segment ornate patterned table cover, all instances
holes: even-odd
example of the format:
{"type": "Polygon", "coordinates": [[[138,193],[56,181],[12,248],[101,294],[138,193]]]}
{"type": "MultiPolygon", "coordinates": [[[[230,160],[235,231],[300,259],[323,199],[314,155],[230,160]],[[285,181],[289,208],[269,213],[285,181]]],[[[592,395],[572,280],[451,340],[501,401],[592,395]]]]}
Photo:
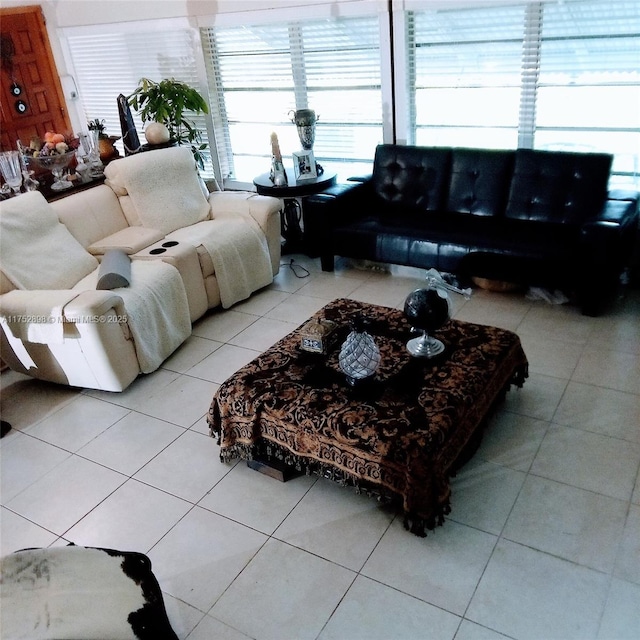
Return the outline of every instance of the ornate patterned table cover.
{"type": "Polygon", "coordinates": [[[412,330],[400,310],[337,298],[313,316],[337,321],[341,332],[336,348],[327,356],[306,353],[300,349],[301,326],[226,380],[216,392],[207,417],[211,434],[219,439],[221,460],[248,459],[269,455],[306,470],[401,503],[405,516],[405,526],[420,536],[442,522],[449,511],[449,477],[469,455],[469,447],[476,446],[490,411],[512,384],[521,387],[527,375],[527,360],[517,335],[508,330],[452,320],[434,335],[445,343],[445,352],[436,359],[411,358],[405,347],[412,330]],[[381,352],[381,364],[373,380],[352,388],[338,366],[339,346],[349,330],[349,321],[359,314],[365,317],[381,352]]]}

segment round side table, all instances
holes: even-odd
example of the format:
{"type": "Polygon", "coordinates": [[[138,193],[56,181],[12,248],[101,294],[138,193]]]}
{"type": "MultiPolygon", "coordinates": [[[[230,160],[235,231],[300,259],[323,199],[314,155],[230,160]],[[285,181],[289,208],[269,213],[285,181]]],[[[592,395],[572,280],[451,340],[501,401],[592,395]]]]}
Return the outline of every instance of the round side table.
{"type": "MultiPolygon", "coordinates": [[[[283,254],[301,251],[303,244],[303,234],[300,223],[302,216],[301,208],[296,198],[318,193],[335,184],[336,180],[336,173],[326,171],[316,178],[297,181],[290,181],[288,185],[282,186],[276,186],[272,183],[269,172],[257,176],[253,182],[259,195],[266,195],[284,199],[284,211],[281,221],[281,232],[285,242],[282,250],[283,254]]],[[[287,170],[287,176],[294,176],[293,169],[287,170]]]]}

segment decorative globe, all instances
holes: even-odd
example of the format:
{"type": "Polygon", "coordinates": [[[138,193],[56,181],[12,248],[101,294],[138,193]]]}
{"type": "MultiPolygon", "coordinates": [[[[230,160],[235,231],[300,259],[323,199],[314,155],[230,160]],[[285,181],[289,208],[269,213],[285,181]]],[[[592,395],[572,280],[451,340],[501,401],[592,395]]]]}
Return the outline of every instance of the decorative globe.
{"type": "Polygon", "coordinates": [[[407,348],[410,354],[416,357],[431,358],[437,356],[445,350],[444,343],[427,334],[441,328],[450,318],[449,300],[445,291],[443,296],[437,288],[426,288],[413,291],[405,300],[404,312],[407,319],[412,326],[423,331],[422,335],[407,342],[407,348]]]}
{"type": "Polygon", "coordinates": [[[450,318],[449,302],[448,297],[442,297],[436,289],[430,288],[416,289],[406,298],[404,308],[404,314],[411,325],[416,328],[421,329],[427,332],[432,332],[442,327],[450,318]]]}

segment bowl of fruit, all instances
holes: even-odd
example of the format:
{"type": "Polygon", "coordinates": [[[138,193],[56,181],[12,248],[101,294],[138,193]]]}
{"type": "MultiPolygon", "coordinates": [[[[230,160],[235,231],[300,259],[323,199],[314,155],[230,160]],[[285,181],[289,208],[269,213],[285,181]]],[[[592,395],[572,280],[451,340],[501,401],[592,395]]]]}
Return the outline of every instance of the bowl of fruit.
{"type": "Polygon", "coordinates": [[[71,182],[63,177],[64,172],[74,157],[80,141],[76,138],[71,138],[62,134],[49,131],[44,134],[44,141],[38,137],[32,138],[28,148],[23,147],[23,152],[26,157],[27,163],[34,164],[42,169],[50,171],[55,178],[51,188],[56,191],[67,189],[73,186],[71,182]]]}

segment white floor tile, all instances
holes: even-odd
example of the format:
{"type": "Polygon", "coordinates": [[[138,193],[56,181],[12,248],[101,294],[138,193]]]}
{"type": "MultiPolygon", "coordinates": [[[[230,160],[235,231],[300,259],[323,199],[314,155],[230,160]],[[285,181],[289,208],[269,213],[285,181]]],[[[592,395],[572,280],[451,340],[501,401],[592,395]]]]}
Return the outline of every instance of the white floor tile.
{"type": "Polygon", "coordinates": [[[206,615],[199,623],[189,636],[188,640],[250,640],[249,636],[246,635],[219,621],[208,615],[206,615]]]}
{"type": "Polygon", "coordinates": [[[570,382],[553,418],[555,423],[574,427],[640,443],[640,396],[592,385],[570,382]]]}
{"type": "Polygon", "coordinates": [[[578,363],[573,379],[578,382],[600,386],[625,392],[640,395],[640,358],[637,353],[624,350],[616,351],[587,348],[578,363]]]}
{"type": "Polygon", "coordinates": [[[315,639],[357,575],[328,561],[272,539],[263,547],[210,611],[211,615],[257,640],[281,640],[286,637],[298,640],[315,639]],[[247,603],[251,603],[251,616],[247,616],[247,603]]]}
{"type": "Polygon", "coordinates": [[[136,404],[135,408],[141,412],[186,428],[190,427],[197,419],[207,412],[218,385],[185,374],[156,392],[152,393],[142,401],[136,404]]]}
{"type": "Polygon", "coordinates": [[[288,293],[270,288],[266,288],[256,293],[246,300],[238,303],[233,307],[234,311],[239,311],[243,313],[260,316],[268,315],[275,308],[287,300],[290,296],[288,293]]]}
{"type": "Polygon", "coordinates": [[[43,419],[80,395],[81,391],[77,389],[43,382],[31,378],[27,378],[13,372],[9,371],[2,374],[3,379],[8,374],[10,384],[3,384],[1,396],[2,419],[9,422],[16,432],[23,430],[43,419]]]}
{"type": "Polygon", "coordinates": [[[79,545],[105,547],[146,553],[163,536],[191,509],[192,504],[134,480],[129,479],[86,516],[65,533],[65,538],[79,545]]]}
{"type": "Polygon", "coordinates": [[[495,326],[515,332],[530,308],[528,304],[522,302],[522,294],[498,294],[487,297],[478,295],[475,290],[469,301],[455,315],[456,319],[485,325],[495,326]]]}
{"type": "Polygon", "coordinates": [[[530,476],[526,482],[503,532],[505,538],[603,572],[611,572],[623,531],[628,505],[625,501],[615,500],[602,495],[542,478],[530,476]]]}
{"type": "Polygon", "coordinates": [[[256,321],[256,315],[247,314],[232,310],[228,310],[216,309],[209,312],[194,324],[192,332],[193,335],[224,343],[228,342],[233,337],[256,321]]]}
{"type": "Polygon", "coordinates": [[[364,577],[359,576],[349,590],[320,635],[318,640],[388,640],[392,638],[399,640],[421,640],[427,636],[439,640],[453,639],[460,622],[460,618],[450,613],[364,577]]]}
{"type": "Polygon", "coordinates": [[[488,461],[520,471],[528,471],[536,455],[542,441],[549,427],[549,423],[506,411],[502,411],[494,415],[489,422],[476,456],[488,461]]]}
{"type": "Polygon", "coordinates": [[[545,437],[531,469],[531,473],[625,501],[630,500],[640,460],[640,444],[632,443],[567,427],[552,425],[545,437]]]}
{"type": "Polygon", "coordinates": [[[263,351],[267,349],[292,331],[297,328],[298,323],[285,322],[268,318],[259,318],[250,326],[229,340],[229,343],[241,347],[258,351],[263,351]]]}
{"type": "Polygon", "coordinates": [[[100,503],[119,486],[125,482],[126,476],[74,455],[68,458],[26,489],[7,504],[10,509],[48,530],[61,535],[100,503]]]}
{"type": "Polygon", "coordinates": [[[613,578],[597,638],[601,640],[637,640],[640,636],[640,585],[627,582],[613,578]]]}
{"type": "Polygon", "coordinates": [[[149,555],[153,563],[154,571],[164,591],[205,613],[209,610],[250,561],[267,539],[263,534],[196,506],[150,550],[149,555]]]}
{"type": "Polygon", "coordinates": [[[608,587],[607,575],[592,570],[520,545],[506,541],[500,541],[478,586],[465,617],[482,625],[519,640],[586,640],[596,636],[608,587]]]}
{"type": "Polygon", "coordinates": [[[506,640],[507,636],[467,620],[463,620],[455,637],[456,640],[506,640]]]}
{"type": "Polygon", "coordinates": [[[522,472],[474,458],[465,465],[451,482],[451,513],[448,518],[496,535],[500,534],[518,496],[526,476],[522,472]]]}
{"type": "Polygon", "coordinates": [[[189,370],[189,375],[198,378],[220,384],[242,367],[258,356],[260,351],[240,346],[226,344],[189,370]]]}
{"type": "Polygon", "coordinates": [[[47,547],[54,543],[59,536],[35,524],[3,507],[0,510],[0,555],[4,556],[24,548],[39,547],[47,547]]]}
{"type": "Polygon", "coordinates": [[[71,456],[69,452],[16,431],[3,439],[0,449],[0,494],[3,504],[7,504],[10,500],[71,456]]]}
{"type": "MultiPolygon", "coordinates": [[[[188,637],[192,640],[194,639],[189,635],[198,625],[203,618],[205,614],[197,609],[178,599],[166,593],[163,593],[163,598],[168,617],[172,627],[179,639],[183,640],[188,637]]],[[[216,639],[216,636],[211,637],[216,639]]]]}
{"type": "Polygon", "coordinates": [[[357,279],[346,277],[338,273],[322,273],[316,275],[306,283],[304,287],[300,289],[300,293],[305,296],[320,298],[326,302],[329,302],[336,298],[347,297],[362,283],[357,279]]]}
{"type": "Polygon", "coordinates": [[[224,343],[204,338],[192,334],[168,359],[163,362],[162,368],[168,370],[180,373],[185,373],[191,368],[203,360],[217,349],[224,343]]]}
{"type": "Polygon", "coordinates": [[[503,408],[511,412],[536,419],[549,421],[553,417],[568,384],[566,379],[558,378],[534,373],[530,373],[522,388],[512,387],[505,397],[503,408]]]}
{"type": "Polygon", "coordinates": [[[182,434],[135,474],[134,478],[195,504],[231,470],[235,463],[224,464],[219,461],[219,447],[212,437],[188,430],[182,434]]]}
{"type": "Polygon", "coordinates": [[[200,506],[270,535],[294,508],[316,480],[313,476],[301,476],[282,482],[249,468],[245,461],[241,461],[199,501],[200,506]]]}
{"type": "Polygon", "coordinates": [[[529,362],[529,373],[536,373],[569,380],[573,374],[580,359],[584,346],[579,344],[559,340],[547,336],[544,340],[526,333],[520,336],[523,348],[529,362]]]}
{"type": "Polygon", "coordinates": [[[325,300],[314,297],[299,294],[294,296],[290,296],[267,313],[266,317],[273,319],[291,323],[302,324],[318,311],[327,304],[325,300]]]}
{"type": "Polygon", "coordinates": [[[596,324],[593,318],[581,315],[576,307],[565,305],[533,304],[518,327],[518,333],[522,335],[529,335],[542,341],[552,335],[555,339],[578,344],[586,344],[594,330],[596,324]]]}
{"type": "Polygon", "coordinates": [[[77,454],[128,476],[133,475],[150,460],[177,438],[185,432],[182,428],[161,420],[135,412],[131,412],[121,420],[79,450],[77,454]]]}
{"type": "Polygon", "coordinates": [[[356,571],[360,570],[394,517],[393,510],[382,507],[375,498],[362,494],[358,496],[353,488],[341,486],[324,479],[319,479],[273,535],[277,538],[356,571]]]}
{"type": "Polygon", "coordinates": [[[60,409],[32,426],[25,429],[25,433],[71,452],[75,452],[105,431],[109,427],[130,413],[128,409],[84,395],[80,395],[60,409]]]}
{"type": "Polygon", "coordinates": [[[118,393],[89,389],[84,392],[87,395],[131,409],[133,409],[140,403],[153,394],[157,394],[159,390],[168,385],[179,377],[178,373],[161,369],[159,369],[149,374],[141,375],[124,391],[118,393]]]}
{"type": "Polygon", "coordinates": [[[624,528],[622,543],[618,553],[614,575],[617,577],[634,583],[640,586],[640,507],[636,505],[631,505],[624,528]]]}
{"type": "Polygon", "coordinates": [[[496,543],[496,536],[447,520],[444,526],[428,532],[427,538],[420,538],[405,530],[401,518],[397,518],[387,531],[362,570],[361,574],[458,615],[464,614],[496,543]]]}

